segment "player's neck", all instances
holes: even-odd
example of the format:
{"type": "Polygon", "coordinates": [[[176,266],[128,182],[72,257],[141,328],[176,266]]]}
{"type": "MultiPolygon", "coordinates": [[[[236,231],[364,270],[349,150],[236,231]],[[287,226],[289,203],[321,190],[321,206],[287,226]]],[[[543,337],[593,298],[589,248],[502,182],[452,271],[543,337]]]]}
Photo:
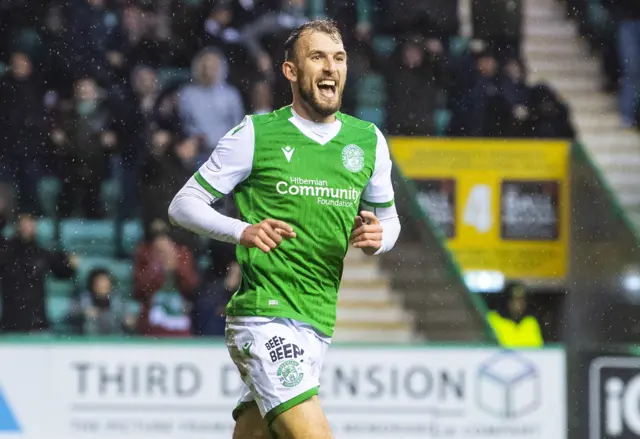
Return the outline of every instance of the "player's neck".
{"type": "Polygon", "coordinates": [[[320,115],[303,102],[294,99],[292,106],[295,113],[300,117],[306,120],[316,123],[333,123],[336,119],[335,113],[329,116],[324,116],[320,115]]]}

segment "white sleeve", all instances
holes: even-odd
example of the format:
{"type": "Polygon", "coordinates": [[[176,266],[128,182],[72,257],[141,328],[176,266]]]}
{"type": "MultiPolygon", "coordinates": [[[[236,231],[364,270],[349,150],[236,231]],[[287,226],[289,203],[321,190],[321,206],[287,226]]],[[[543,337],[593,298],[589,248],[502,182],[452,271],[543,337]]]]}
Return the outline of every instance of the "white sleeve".
{"type": "Polygon", "coordinates": [[[215,210],[211,205],[217,200],[232,192],[234,188],[248,177],[251,172],[254,152],[254,132],[251,118],[247,115],[240,124],[225,135],[219,142],[208,161],[203,165],[175,196],[170,205],[168,212],[171,223],[197,234],[209,237],[221,241],[238,244],[243,231],[249,224],[239,220],[223,215],[215,210]]]}
{"type": "Polygon", "coordinates": [[[249,224],[221,214],[211,206],[217,199],[206,190],[196,181],[195,177],[191,177],[182,189],[176,194],[169,207],[168,213],[170,221],[173,225],[180,226],[194,233],[229,243],[238,244],[242,233],[249,224]]]}
{"type": "Polygon", "coordinates": [[[369,205],[363,201],[362,204],[363,209],[373,212],[379,220],[382,227],[382,241],[381,248],[374,254],[376,255],[390,251],[394,246],[399,236],[401,230],[401,226],[395,204],[388,207],[374,207],[369,205]]]}
{"type": "Polygon", "coordinates": [[[393,205],[394,199],[394,191],[391,179],[392,164],[388,146],[384,136],[376,126],[377,141],[375,165],[373,173],[362,195],[362,202],[373,207],[388,207],[393,205]]]}
{"type": "Polygon", "coordinates": [[[252,169],[255,142],[253,125],[250,116],[245,116],[241,123],[230,131],[221,139],[209,158],[194,175],[195,180],[208,192],[217,199],[232,192],[234,188],[248,177],[252,169]]]}

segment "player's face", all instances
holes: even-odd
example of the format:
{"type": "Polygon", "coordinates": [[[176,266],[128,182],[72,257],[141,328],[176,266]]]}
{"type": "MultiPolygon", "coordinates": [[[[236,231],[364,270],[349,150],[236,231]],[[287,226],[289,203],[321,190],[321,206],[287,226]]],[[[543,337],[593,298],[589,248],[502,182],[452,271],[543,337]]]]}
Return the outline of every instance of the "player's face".
{"type": "Polygon", "coordinates": [[[347,72],[347,57],[342,42],[333,36],[320,32],[309,32],[302,35],[297,43],[297,52],[295,61],[297,73],[296,78],[296,83],[300,96],[311,109],[322,116],[330,116],[339,110],[347,72]]]}

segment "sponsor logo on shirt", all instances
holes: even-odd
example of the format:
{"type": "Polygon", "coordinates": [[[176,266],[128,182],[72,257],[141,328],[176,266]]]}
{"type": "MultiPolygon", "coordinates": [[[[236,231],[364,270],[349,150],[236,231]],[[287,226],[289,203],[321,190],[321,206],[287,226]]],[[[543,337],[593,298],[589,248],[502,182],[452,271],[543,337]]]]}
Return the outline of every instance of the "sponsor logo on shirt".
{"type": "Polygon", "coordinates": [[[354,203],[358,203],[361,193],[358,189],[352,187],[348,188],[341,188],[331,187],[327,180],[321,180],[307,179],[296,177],[290,177],[288,181],[282,180],[276,183],[276,191],[280,194],[285,196],[304,197],[313,197],[317,199],[318,204],[341,207],[352,207],[354,203]]]}
{"type": "Polygon", "coordinates": [[[222,169],[222,167],[220,159],[216,151],[214,150],[206,164],[207,169],[211,171],[212,172],[220,172],[222,169]]]}

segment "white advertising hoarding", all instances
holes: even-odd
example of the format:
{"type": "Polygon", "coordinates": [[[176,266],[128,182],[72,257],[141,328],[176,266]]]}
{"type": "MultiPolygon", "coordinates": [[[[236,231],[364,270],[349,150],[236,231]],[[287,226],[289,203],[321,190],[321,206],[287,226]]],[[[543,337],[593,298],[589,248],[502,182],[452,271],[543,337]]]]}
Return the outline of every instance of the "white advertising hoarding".
{"type": "MultiPolygon", "coordinates": [[[[78,342],[45,344],[0,344],[0,438],[41,439],[186,439],[230,439],[233,425],[230,412],[236,404],[241,381],[223,346],[185,343],[123,343],[87,344],[78,342]]],[[[366,347],[332,346],[325,361],[320,396],[337,439],[421,439],[436,438],[513,439],[566,439],[566,392],[564,351],[557,349],[510,352],[492,348],[366,347]]]]}

